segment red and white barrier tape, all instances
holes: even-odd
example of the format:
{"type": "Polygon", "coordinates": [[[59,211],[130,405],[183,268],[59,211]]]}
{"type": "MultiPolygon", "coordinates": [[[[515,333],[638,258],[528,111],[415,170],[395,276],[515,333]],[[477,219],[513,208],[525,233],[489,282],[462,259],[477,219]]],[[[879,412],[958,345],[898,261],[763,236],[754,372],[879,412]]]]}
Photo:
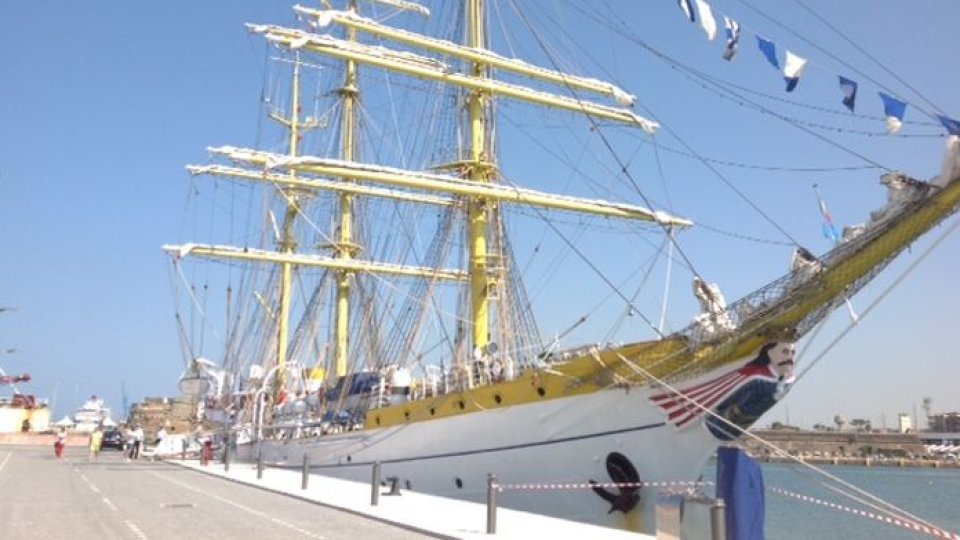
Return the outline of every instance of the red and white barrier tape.
{"type": "Polygon", "coordinates": [[[600,488],[632,488],[655,487],[695,487],[714,484],[710,482],[686,481],[671,481],[669,482],[633,482],[611,483],[563,483],[541,484],[495,484],[494,486],[498,491],[515,490],[566,490],[600,488]]]}
{"type": "Polygon", "coordinates": [[[960,540],[960,534],[953,533],[939,529],[929,527],[915,522],[903,520],[848,507],[827,501],[777,488],[769,487],[770,491],[777,494],[794,498],[802,501],[825,506],[889,524],[912,530],[940,538],[946,538],[950,540],[960,540]]]}

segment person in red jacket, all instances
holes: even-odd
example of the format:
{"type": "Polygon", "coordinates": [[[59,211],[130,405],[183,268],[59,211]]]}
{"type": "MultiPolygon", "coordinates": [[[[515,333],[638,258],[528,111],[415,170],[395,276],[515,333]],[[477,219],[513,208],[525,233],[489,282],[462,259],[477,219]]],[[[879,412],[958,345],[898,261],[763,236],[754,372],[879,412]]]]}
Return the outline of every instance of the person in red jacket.
{"type": "Polygon", "coordinates": [[[202,455],[202,465],[208,465],[213,458],[213,443],[211,438],[208,437],[203,440],[202,455]]]}
{"type": "Polygon", "coordinates": [[[67,434],[65,428],[61,428],[56,435],[56,439],[54,444],[55,454],[57,459],[62,458],[64,450],[66,444],[67,434]]]}

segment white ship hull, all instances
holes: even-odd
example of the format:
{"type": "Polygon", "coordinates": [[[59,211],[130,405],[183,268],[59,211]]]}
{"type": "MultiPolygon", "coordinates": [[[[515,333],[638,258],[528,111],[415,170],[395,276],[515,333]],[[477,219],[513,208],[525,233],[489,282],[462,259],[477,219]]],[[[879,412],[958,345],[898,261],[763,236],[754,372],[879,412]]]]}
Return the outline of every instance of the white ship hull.
{"type": "MultiPolygon", "coordinates": [[[[370,482],[373,462],[382,463],[382,478],[398,476],[401,487],[438,495],[478,501],[486,500],[488,472],[495,474],[500,484],[607,483],[625,479],[612,477],[607,465],[608,456],[617,452],[630,461],[643,483],[695,482],[719,443],[699,419],[679,430],[666,421],[666,412],[649,401],[656,388],[616,389],[380,429],[357,431],[289,441],[263,440],[261,446],[266,464],[300,468],[305,452],[315,473],[370,482]]],[[[502,506],[633,530],[647,530],[660,487],[645,487],[640,490],[640,502],[628,511],[611,510],[612,504],[589,488],[507,490],[498,498],[502,506]]],[[[248,460],[256,459],[257,443],[240,450],[248,460]]],[[[729,367],[705,375],[702,380],[730,371],[729,367]]],[[[611,494],[619,494],[619,488],[609,488],[611,494]]]]}

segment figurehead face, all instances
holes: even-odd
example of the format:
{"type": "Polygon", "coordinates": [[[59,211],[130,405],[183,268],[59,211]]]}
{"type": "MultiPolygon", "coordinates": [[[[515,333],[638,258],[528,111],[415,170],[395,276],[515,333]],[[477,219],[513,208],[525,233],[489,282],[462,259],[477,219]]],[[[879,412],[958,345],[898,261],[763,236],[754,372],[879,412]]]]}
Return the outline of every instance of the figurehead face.
{"type": "Polygon", "coordinates": [[[793,379],[793,372],[795,364],[795,357],[796,353],[795,344],[791,342],[774,342],[767,352],[770,362],[769,366],[771,370],[776,376],[789,380],[793,379]]]}

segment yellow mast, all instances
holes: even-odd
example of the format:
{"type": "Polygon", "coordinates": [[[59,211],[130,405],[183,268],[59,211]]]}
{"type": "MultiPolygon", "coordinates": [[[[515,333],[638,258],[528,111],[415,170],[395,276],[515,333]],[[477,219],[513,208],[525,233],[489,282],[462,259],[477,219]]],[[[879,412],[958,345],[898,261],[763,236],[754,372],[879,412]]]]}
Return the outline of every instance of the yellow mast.
{"type": "MultiPolygon", "coordinates": [[[[277,342],[277,380],[279,389],[285,388],[286,376],[285,370],[288,352],[290,312],[291,308],[293,264],[285,260],[281,265],[280,303],[278,317],[277,342]]],[[[289,155],[292,159],[298,155],[300,135],[300,57],[299,52],[295,54],[292,88],[292,109],[290,117],[283,122],[289,129],[289,155]]],[[[290,255],[295,252],[297,245],[293,229],[294,222],[299,211],[296,194],[281,188],[281,193],[287,202],[279,246],[279,252],[290,255]]]]}
{"type": "MultiPolygon", "coordinates": [[[[346,375],[349,350],[350,282],[354,274],[352,271],[345,270],[337,272],[335,355],[335,375],[341,377],[346,375]]],[[[355,154],[355,107],[358,97],[357,74],[357,64],[353,59],[347,59],[344,85],[340,92],[343,108],[341,137],[342,141],[342,160],[353,161],[355,154]]],[[[353,195],[345,192],[340,194],[340,232],[336,247],[336,258],[348,261],[359,251],[359,246],[353,242],[353,195]]],[[[356,30],[351,28],[346,31],[350,42],[356,42],[356,30]]],[[[357,9],[356,0],[352,0],[349,9],[354,14],[357,9]]]]}
{"type": "MultiPolygon", "coordinates": [[[[470,199],[468,203],[469,243],[470,256],[469,271],[471,277],[470,294],[472,333],[472,344],[475,350],[483,350],[489,342],[490,335],[489,293],[491,282],[487,270],[487,252],[488,210],[492,210],[494,202],[481,199],[470,199]]],[[[493,169],[486,150],[486,123],[485,115],[487,99],[482,90],[472,90],[468,99],[471,138],[470,159],[471,163],[467,172],[468,178],[476,183],[485,183],[490,181],[490,173],[493,169]]],[[[486,48],[484,36],[483,0],[467,0],[468,20],[468,45],[475,49],[481,50],[486,48]]],[[[486,65],[478,61],[473,61],[471,75],[479,79],[486,78],[486,65]]]]}

